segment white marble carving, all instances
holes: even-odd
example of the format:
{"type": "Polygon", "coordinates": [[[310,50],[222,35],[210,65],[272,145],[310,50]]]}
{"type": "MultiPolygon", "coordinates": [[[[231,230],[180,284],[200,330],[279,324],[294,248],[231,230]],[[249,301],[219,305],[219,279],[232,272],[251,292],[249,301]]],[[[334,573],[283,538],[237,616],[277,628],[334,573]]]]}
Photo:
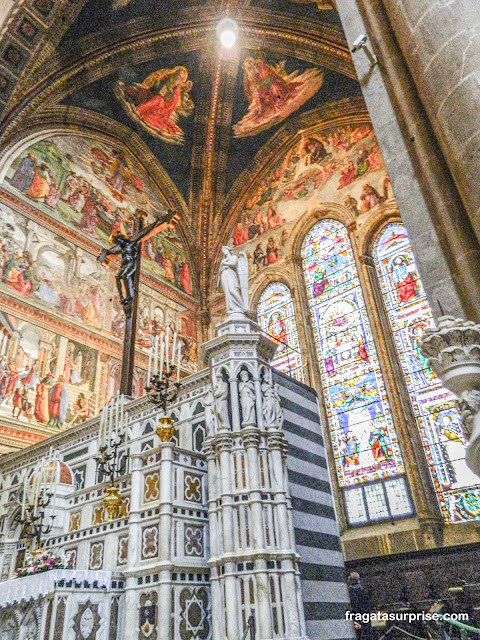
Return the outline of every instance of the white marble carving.
{"type": "Polygon", "coordinates": [[[245,313],[248,309],[248,260],[244,251],[237,257],[228,246],[223,246],[222,251],[224,255],[220,263],[219,284],[221,284],[225,297],[227,317],[239,314],[245,315],[245,313]]]}

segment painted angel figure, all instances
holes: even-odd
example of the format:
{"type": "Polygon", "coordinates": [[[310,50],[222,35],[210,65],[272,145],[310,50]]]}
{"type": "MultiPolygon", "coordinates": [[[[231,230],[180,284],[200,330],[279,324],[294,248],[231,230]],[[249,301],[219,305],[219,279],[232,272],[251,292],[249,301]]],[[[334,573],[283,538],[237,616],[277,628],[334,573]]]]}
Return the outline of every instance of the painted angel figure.
{"type": "Polygon", "coordinates": [[[142,83],[127,85],[120,81],[115,84],[115,93],[129,117],[136,121],[150,134],[172,144],[182,144],[184,140],[184,133],[177,123],[180,116],[187,117],[192,113],[194,106],[189,94],[193,86],[186,68],[182,66],[174,66],[176,67],[157,70],[145,78],[142,83]]]}
{"type": "Polygon", "coordinates": [[[225,295],[227,317],[236,314],[245,314],[249,307],[248,292],[248,259],[245,253],[241,252],[238,257],[233,252],[231,248],[227,246],[223,246],[222,251],[224,255],[220,264],[219,280],[225,295]]]}

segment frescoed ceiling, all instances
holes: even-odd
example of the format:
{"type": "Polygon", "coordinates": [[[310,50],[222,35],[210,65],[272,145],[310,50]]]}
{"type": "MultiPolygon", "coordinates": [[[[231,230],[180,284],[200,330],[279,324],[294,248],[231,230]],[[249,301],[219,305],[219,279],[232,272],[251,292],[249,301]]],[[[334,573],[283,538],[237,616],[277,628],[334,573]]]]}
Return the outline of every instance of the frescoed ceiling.
{"type": "MultiPolygon", "coordinates": [[[[78,0],[73,6],[65,0],[30,0],[12,18],[0,46],[0,142],[9,154],[2,187],[15,192],[53,218],[99,242],[107,244],[114,225],[128,227],[127,211],[176,209],[182,216],[176,237],[170,240],[173,259],[177,245],[178,260],[189,261],[195,294],[204,308],[207,304],[212,280],[212,249],[221,245],[220,232],[227,241],[233,225],[226,224],[237,197],[252,188],[254,158],[262,158],[263,165],[274,164],[279,139],[283,145],[298,132],[298,121],[348,99],[359,102],[360,90],[333,0],[237,0],[233,3],[210,0],[78,0]],[[52,173],[60,193],[52,208],[46,197],[15,180],[15,172],[30,151],[39,167],[42,161],[52,173]],[[68,194],[68,171],[76,179],[92,175],[94,199],[106,199],[108,204],[97,207],[98,228],[90,224],[73,192],[68,194]],[[221,50],[215,34],[215,26],[226,14],[238,20],[240,40],[231,51],[221,50]],[[44,138],[15,153],[27,132],[44,138]],[[133,158],[126,163],[115,193],[115,168],[131,152],[133,158]],[[78,135],[92,139],[77,153],[78,135]],[[107,133],[110,145],[93,143],[107,133]],[[55,155],[53,168],[48,153],[55,155]]],[[[151,275],[165,282],[165,271],[153,253],[144,265],[151,275]]]]}

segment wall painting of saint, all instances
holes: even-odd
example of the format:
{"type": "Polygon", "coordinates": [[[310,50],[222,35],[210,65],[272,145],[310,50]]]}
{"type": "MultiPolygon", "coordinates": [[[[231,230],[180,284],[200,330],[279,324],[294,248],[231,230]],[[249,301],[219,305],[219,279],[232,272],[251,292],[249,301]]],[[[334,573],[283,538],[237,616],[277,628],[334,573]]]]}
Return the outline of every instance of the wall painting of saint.
{"type": "Polygon", "coordinates": [[[323,83],[323,75],[317,68],[311,68],[301,73],[296,70],[290,73],[285,70],[285,61],[275,65],[268,64],[260,58],[255,58],[247,56],[243,64],[245,94],[249,102],[248,112],[240,121],[233,126],[234,136],[238,138],[255,135],[271,127],[284,120],[299,108],[319,90],[323,83]]]}
{"type": "Polygon", "coordinates": [[[168,143],[180,145],[184,140],[184,134],[178,123],[179,117],[187,117],[191,115],[194,105],[189,95],[193,85],[192,81],[188,79],[188,71],[183,65],[159,70],[147,76],[142,83],[133,83],[128,85],[119,80],[114,86],[115,93],[129,117],[136,122],[151,135],[168,143]]]}

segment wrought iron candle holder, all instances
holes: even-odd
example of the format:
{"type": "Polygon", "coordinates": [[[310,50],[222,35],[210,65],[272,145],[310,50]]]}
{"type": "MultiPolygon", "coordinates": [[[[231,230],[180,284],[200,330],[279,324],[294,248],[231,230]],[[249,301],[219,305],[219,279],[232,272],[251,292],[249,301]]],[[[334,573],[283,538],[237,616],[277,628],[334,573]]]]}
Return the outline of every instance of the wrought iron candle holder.
{"type": "Polygon", "coordinates": [[[32,550],[33,556],[42,552],[42,538],[47,535],[52,531],[56,515],[50,514],[51,524],[44,524],[46,513],[46,509],[50,504],[53,496],[53,492],[47,492],[38,497],[37,503],[29,504],[23,509],[24,515],[19,521],[22,527],[21,537],[25,539],[27,548],[32,550]]]}
{"type": "Polygon", "coordinates": [[[174,436],[174,424],[172,418],[166,416],[167,406],[177,399],[181,387],[180,376],[180,364],[181,354],[180,345],[177,346],[177,333],[172,333],[172,345],[170,345],[170,332],[168,328],[161,340],[157,337],[153,345],[149,356],[147,393],[150,400],[153,404],[162,410],[164,414],[160,419],[156,432],[162,442],[169,442],[174,436]],[[172,358],[169,358],[171,348],[172,358]]]}
{"type": "Polygon", "coordinates": [[[121,502],[120,493],[120,488],[115,484],[123,471],[121,467],[119,452],[119,448],[125,441],[126,428],[124,424],[123,399],[118,393],[115,401],[110,405],[105,406],[102,412],[99,434],[98,454],[95,458],[97,465],[97,471],[100,476],[108,478],[109,486],[106,490],[106,495],[103,500],[103,504],[107,512],[109,521],[115,519],[121,502]]]}

